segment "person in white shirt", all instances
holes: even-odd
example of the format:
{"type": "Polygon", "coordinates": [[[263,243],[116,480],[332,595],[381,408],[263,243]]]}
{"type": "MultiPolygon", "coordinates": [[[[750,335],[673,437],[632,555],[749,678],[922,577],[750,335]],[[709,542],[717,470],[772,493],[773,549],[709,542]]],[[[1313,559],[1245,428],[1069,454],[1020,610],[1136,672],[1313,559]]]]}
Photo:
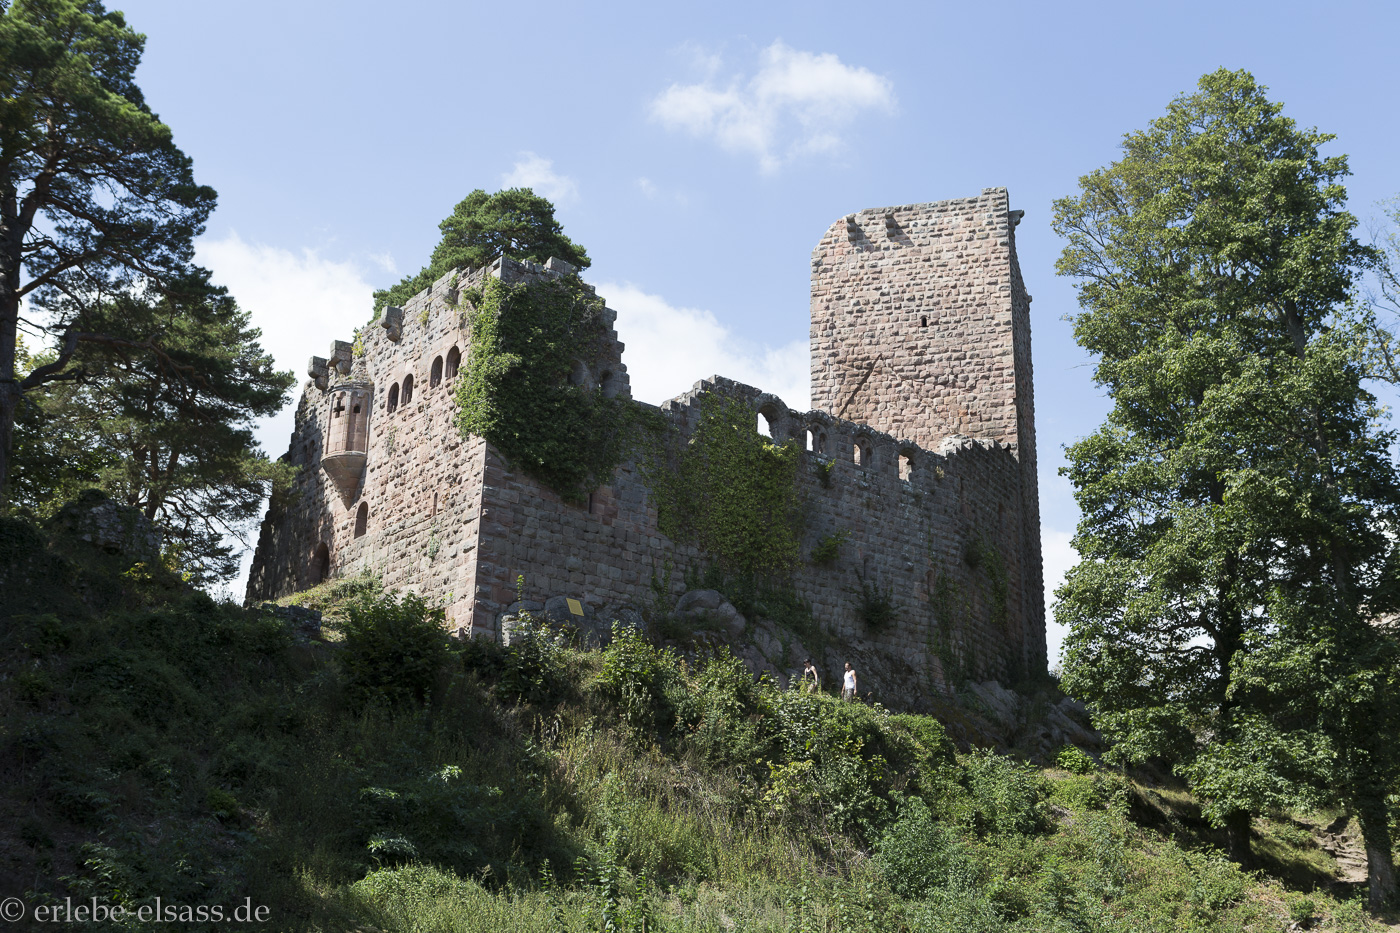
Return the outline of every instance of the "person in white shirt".
{"type": "Polygon", "coordinates": [[[855,700],[857,691],[857,674],[848,661],[845,665],[842,694],[842,700],[855,700]]]}

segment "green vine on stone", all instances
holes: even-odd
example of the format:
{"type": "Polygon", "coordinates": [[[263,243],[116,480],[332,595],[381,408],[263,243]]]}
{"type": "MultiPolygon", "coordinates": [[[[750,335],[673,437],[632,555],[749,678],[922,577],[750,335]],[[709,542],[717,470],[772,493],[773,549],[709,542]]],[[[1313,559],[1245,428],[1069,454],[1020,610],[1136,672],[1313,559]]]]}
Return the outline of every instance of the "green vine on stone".
{"type": "Polygon", "coordinates": [[[809,556],[811,563],[821,566],[831,566],[839,555],[840,546],[848,539],[848,530],[841,529],[822,538],[812,549],[809,556]]]}
{"type": "Polygon", "coordinates": [[[778,446],[757,432],[752,408],[742,401],[712,395],[703,401],[700,422],[690,441],[668,458],[674,466],[650,469],[647,474],[656,499],[660,529],[674,540],[694,542],[710,554],[727,573],[774,575],[791,570],[799,562],[802,512],[795,487],[801,451],[794,440],[778,446]]]}
{"type": "Polygon", "coordinates": [[[488,277],[479,297],[473,294],[466,315],[471,335],[471,350],[457,382],[457,426],[464,433],[485,438],[512,464],[574,504],[584,500],[589,490],[607,482],[631,450],[636,432],[646,416],[628,399],[606,397],[600,389],[571,384],[569,378],[575,359],[598,359],[610,337],[602,301],[573,276],[533,283],[509,285],[488,277]]]}

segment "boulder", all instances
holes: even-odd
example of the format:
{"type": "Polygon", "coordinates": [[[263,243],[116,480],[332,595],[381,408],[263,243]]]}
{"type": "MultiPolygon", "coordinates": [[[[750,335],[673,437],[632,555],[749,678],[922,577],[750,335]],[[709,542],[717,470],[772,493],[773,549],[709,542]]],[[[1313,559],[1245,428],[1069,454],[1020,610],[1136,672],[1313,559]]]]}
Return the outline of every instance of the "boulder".
{"type": "Polygon", "coordinates": [[[747,620],[720,592],[712,590],[697,590],[685,593],[677,603],[675,614],[679,620],[696,628],[715,629],[734,641],[742,636],[747,626],[747,620]]]}

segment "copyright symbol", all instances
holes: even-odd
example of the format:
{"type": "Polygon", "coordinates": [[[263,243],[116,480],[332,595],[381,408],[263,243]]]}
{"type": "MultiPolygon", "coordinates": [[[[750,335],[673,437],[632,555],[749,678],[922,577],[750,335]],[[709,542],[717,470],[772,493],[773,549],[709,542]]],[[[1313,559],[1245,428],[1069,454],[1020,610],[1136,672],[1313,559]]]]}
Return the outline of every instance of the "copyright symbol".
{"type": "Polygon", "coordinates": [[[16,921],[23,918],[25,911],[24,903],[18,898],[14,897],[9,897],[0,902],[0,919],[9,922],[16,921]]]}

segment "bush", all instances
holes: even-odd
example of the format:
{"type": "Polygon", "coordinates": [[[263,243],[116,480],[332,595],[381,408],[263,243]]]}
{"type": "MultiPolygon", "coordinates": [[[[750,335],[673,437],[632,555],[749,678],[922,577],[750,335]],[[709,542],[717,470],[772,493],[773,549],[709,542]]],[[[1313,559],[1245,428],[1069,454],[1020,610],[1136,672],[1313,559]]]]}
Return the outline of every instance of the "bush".
{"type": "Polygon", "coordinates": [[[1059,768],[1072,773],[1082,775],[1089,775],[1098,770],[1098,766],[1094,759],[1080,749],[1072,745],[1062,745],[1056,755],[1056,763],[1059,768]]]}
{"type": "Polygon", "coordinates": [[[895,893],[906,898],[924,899],[937,889],[970,887],[975,882],[976,866],[967,850],[946,827],[938,822],[924,802],[916,797],[906,801],[897,820],[882,836],[877,849],[877,863],[884,878],[895,893]]]}
{"type": "Polygon", "coordinates": [[[398,600],[392,593],[360,600],[348,607],[346,620],[341,627],[345,638],[339,658],[352,694],[360,703],[383,701],[390,705],[421,704],[429,699],[439,671],[451,655],[443,623],[443,610],[429,606],[423,599],[411,594],[398,600]]]}
{"type": "Polygon", "coordinates": [[[604,652],[602,666],[596,682],[604,695],[618,704],[623,721],[635,737],[651,732],[668,732],[674,726],[676,718],[676,700],[686,693],[681,679],[680,660],[672,651],[659,649],[649,643],[637,629],[614,621],[611,644],[604,652]]]}
{"type": "Polygon", "coordinates": [[[979,833],[999,835],[1036,832],[1042,827],[1044,815],[1043,802],[1047,794],[1046,782],[1033,767],[998,755],[989,750],[975,749],[963,762],[964,775],[963,782],[968,794],[960,813],[961,821],[979,833]]]}

